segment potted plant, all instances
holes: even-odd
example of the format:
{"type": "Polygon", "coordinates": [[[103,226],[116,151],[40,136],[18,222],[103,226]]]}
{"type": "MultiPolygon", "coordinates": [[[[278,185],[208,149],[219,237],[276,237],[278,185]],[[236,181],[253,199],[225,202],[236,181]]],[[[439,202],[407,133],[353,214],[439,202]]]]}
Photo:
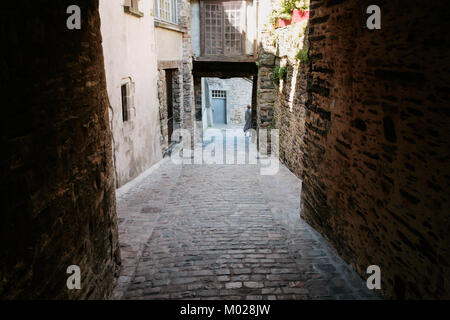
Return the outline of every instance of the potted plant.
{"type": "Polygon", "coordinates": [[[309,19],[309,0],[300,0],[295,2],[295,7],[292,12],[292,23],[296,23],[305,20],[309,19]]]}
{"type": "Polygon", "coordinates": [[[295,0],[281,0],[272,11],[272,18],[271,16],[272,21],[275,25],[276,28],[283,27],[287,26],[291,24],[292,14],[292,12],[295,7],[295,0]]]}
{"type": "Polygon", "coordinates": [[[284,27],[289,25],[293,23],[301,22],[301,21],[309,19],[309,0],[281,0],[277,8],[273,10],[271,20],[272,23],[274,23],[276,28],[284,27]]]}
{"type": "Polygon", "coordinates": [[[300,22],[304,20],[308,20],[309,18],[309,10],[305,10],[305,11],[301,9],[294,9],[292,13],[292,18],[291,23],[296,23],[300,22]]]}

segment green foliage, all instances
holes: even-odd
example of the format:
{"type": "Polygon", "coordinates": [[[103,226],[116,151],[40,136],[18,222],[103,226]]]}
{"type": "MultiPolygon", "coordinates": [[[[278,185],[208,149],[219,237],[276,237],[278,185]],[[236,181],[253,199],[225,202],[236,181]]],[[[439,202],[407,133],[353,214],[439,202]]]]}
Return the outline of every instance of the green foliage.
{"type": "Polygon", "coordinates": [[[276,84],[278,84],[281,79],[285,79],[286,77],[287,71],[285,66],[279,67],[281,66],[278,66],[274,68],[272,76],[273,82],[276,84]]]}
{"type": "Polygon", "coordinates": [[[295,57],[298,61],[299,59],[301,63],[306,64],[308,63],[309,59],[308,52],[308,48],[303,48],[299,50],[295,57]]]}
{"type": "Polygon", "coordinates": [[[272,76],[272,79],[274,83],[278,83],[280,79],[279,76],[279,68],[278,66],[274,68],[272,76]]]}
{"type": "Polygon", "coordinates": [[[292,18],[292,14],[288,13],[284,13],[280,14],[278,18],[286,20],[291,20],[292,18]]]}
{"type": "Polygon", "coordinates": [[[278,13],[274,10],[273,10],[270,17],[269,21],[272,26],[275,25],[276,22],[278,18],[278,13]]]}
{"type": "Polygon", "coordinates": [[[279,70],[279,78],[282,79],[286,79],[287,71],[286,67],[284,66],[282,67],[280,67],[279,70]]]}
{"type": "Polygon", "coordinates": [[[299,0],[295,2],[295,7],[296,9],[305,10],[309,10],[310,6],[310,0],[299,0]]]}
{"type": "Polygon", "coordinates": [[[281,6],[283,10],[282,13],[292,13],[293,10],[296,9],[296,1],[294,0],[282,0],[281,2],[281,6]]]}

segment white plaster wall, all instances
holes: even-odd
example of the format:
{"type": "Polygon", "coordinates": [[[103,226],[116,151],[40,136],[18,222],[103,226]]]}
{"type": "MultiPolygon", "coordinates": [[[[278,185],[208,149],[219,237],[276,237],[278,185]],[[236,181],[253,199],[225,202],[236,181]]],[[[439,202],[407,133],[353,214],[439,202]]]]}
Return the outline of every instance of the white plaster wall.
{"type": "Polygon", "coordinates": [[[272,10],[272,0],[258,0],[257,5],[258,22],[257,25],[257,37],[258,41],[261,41],[262,37],[261,33],[267,31],[267,24],[269,24],[270,17],[272,10]]]}
{"type": "Polygon", "coordinates": [[[191,15],[191,36],[192,48],[193,56],[195,57],[200,56],[201,52],[200,41],[200,5],[198,0],[192,0],[190,5],[191,15]]]}
{"type": "Polygon", "coordinates": [[[157,89],[157,57],[155,45],[155,31],[153,18],[150,14],[153,7],[153,0],[140,0],[139,5],[140,11],[144,13],[143,17],[136,17],[124,12],[123,4],[125,0],[100,0],[100,14],[107,88],[110,105],[110,121],[113,137],[114,159],[116,174],[116,185],[120,186],[137,176],[162,158],[160,146],[160,131],[157,89]],[[126,122],[122,121],[121,85],[127,78],[132,80],[134,91],[134,99],[130,120],[126,122]]]}
{"type": "Polygon", "coordinates": [[[246,36],[245,53],[249,55],[253,55],[254,51],[254,41],[256,38],[256,28],[257,20],[256,5],[253,4],[253,1],[247,1],[246,3],[247,7],[246,9],[247,17],[246,22],[247,20],[247,31],[246,36]]]}
{"type": "Polygon", "coordinates": [[[209,102],[210,96],[209,87],[207,82],[207,78],[202,78],[201,82],[202,90],[202,119],[203,133],[207,128],[212,126],[212,111],[210,107],[210,100],[209,102]]]}
{"type": "Polygon", "coordinates": [[[183,50],[182,37],[182,33],[177,31],[170,30],[163,28],[155,27],[156,37],[157,59],[161,61],[169,61],[182,60],[183,50]]]}

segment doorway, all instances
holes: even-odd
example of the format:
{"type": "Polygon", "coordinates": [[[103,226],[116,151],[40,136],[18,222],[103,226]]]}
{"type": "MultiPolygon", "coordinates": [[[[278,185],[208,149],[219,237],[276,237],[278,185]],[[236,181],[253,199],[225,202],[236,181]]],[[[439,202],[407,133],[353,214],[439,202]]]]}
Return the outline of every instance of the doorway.
{"type": "Polygon", "coordinates": [[[211,93],[211,106],[213,118],[213,123],[216,124],[226,124],[227,122],[226,98],[226,91],[224,90],[212,90],[211,93]]]}
{"type": "Polygon", "coordinates": [[[174,126],[173,122],[173,81],[174,69],[166,69],[165,75],[166,75],[166,90],[167,112],[167,121],[168,133],[167,131],[168,137],[168,143],[169,145],[172,141],[172,135],[174,126]]]}

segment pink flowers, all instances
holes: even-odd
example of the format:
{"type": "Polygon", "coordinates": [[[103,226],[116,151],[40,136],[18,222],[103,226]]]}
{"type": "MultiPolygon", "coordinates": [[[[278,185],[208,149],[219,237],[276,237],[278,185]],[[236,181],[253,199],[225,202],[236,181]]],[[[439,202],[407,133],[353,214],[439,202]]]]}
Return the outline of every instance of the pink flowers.
{"type": "Polygon", "coordinates": [[[294,9],[292,13],[292,18],[291,23],[295,23],[300,22],[304,20],[308,20],[309,18],[310,11],[309,10],[305,11],[298,9],[294,9]]]}
{"type": "Polygon", "coordinates": [[[304,20],[308,20],[310,15],[310,11],[309,10],[305,11],[298,9],[294,9],[292,13],[292,18],[289,20],[284,19],[280,18],[278,19],[276,24],[276,28],[280,28],[283,27],[300,22],[304,20]]]}

